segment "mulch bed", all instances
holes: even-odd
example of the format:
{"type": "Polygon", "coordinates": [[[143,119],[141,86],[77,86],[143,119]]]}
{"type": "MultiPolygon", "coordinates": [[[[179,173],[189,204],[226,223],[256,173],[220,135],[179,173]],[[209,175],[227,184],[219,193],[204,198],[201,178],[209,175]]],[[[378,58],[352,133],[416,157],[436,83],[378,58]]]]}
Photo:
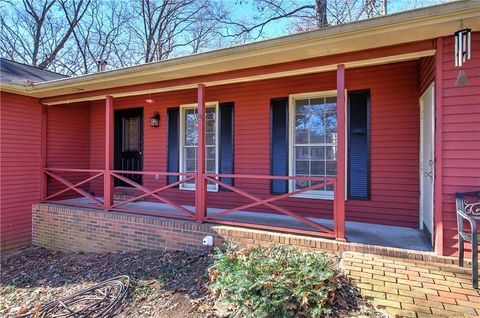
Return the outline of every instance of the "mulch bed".
{"type": "MultiPolygon", "coordinates": [[[[35,309],[40,305],[69,295],[77,291],[91,286],[98,282],[120,275],[130,275],[131,285],[117,317],[167,317],[171,318],[190,317],[217,317],[225,315],[214,296],[208,290],[208,277],[207,270],[213,261],[212,255],[207,253],[195,254],[177,251],[158,251],[144,250],[132,252],[111,253],[105,254],[56,252],[36,247],[30,247],[20,253],[2,261],[1,266],[0,297],[0,317],[11,317],[35,309]]],[[[361,299],[345,277],[339,275],[337,279],[341,287],[337,292],[337,302],[332,315],[336,317],[384,317],[361,299]]]]}

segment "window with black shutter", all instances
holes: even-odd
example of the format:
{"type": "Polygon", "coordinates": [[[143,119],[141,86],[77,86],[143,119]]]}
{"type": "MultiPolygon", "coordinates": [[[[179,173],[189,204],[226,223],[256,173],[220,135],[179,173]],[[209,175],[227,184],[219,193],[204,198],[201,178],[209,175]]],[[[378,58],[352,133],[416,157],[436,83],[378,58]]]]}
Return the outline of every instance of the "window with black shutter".
{"type": "Polygon", "coordinates": [[[369,162],[370,152],[370,135],[369,131],[370,127],[370,91],[353,91],[348,94],[348,155],[348,198],[353,199],[368,200],[370,197],[370,166],[369,162]]]}
{"type": "MultiPolygon", "coordinates": [[[[215,102],[207,102],[205,105],[205,169],[207,173],[211,173],[234,174],[234,139],[233,135],[234,127],[234,102],[219,103],[215,102]]],[[[175,134],[178,130],[178,136],[175,138],[169,138],[169,142],[175,142],[179,147],[171,157],[172,161],[176,158],[176,169],[183,173],[193,173],[197,171],[198,143],[198,109],[197,104],[190,104],[186,105],[181,105],[177,116],[178,128],[169,132],[169,136],[175,134]]],[[[180,189],[195,189],[195,181],[186,181],[180,185],[180,189]]],[[[212,182],[208,182],[208,191],[227,190],[212,182]]],[[[220,178],[221,181],[229,185],[233,185],[233,178],[220,178]]]]}

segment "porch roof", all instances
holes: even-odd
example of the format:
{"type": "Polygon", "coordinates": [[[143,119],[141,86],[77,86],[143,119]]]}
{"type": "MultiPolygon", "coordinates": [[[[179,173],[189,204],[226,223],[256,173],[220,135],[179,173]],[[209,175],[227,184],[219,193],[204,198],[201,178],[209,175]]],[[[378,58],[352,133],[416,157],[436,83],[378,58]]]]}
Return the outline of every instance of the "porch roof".
{"type": "MultiPolygon", "coordinates": [[[[31,87],[15,84],[2,84],[0,90],[4,91],[41,98],[43,103],[52,105],[61,103],[104,98],[105,94],[96,95],[96,91],[155,82],[158,83],[198,77],[216,73],[221,73],[321,57],[331,56],[376,48],[422,41],[452,34],[462,26],[468,27],[475,31],[480,30],[480,1],[464,0],[390,15],[276,38],[212,51],[98,73],[36,83],[31,87]]],[[[390,59],[381,58],[359,61],[355,63],[345,63],[345,67],[355,67],[413,59],[433,54],[432,50],[425,50],[416,55],[412,53],[392,55],[390,59]]],[[[192,88],[198,84],[193,81],[179,86],[169,86],[156,91],[192,88]]],[[[334,70],[337,66],[332,63],[309,71],[314,72],[334,70]]],[[[208,86],[227,84],[227,82],[204,83],[208,86]]],[[[289,76],[297,74],[283,72],[277,76],[289,76]]],[[[113,97],[127,96],[116,92],[113,97]]],[[[149,88],[146,92],[157,92],[149,88]]],[[[264,75],[257,79],[269,78],[264,75]]]]}

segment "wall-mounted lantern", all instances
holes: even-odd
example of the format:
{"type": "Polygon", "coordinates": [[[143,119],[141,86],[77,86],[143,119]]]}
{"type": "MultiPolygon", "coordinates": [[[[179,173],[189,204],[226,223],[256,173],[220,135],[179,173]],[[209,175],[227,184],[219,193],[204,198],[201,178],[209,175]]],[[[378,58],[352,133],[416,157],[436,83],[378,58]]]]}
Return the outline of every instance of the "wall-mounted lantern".
{"type": "Polygon", "coordinates": [[[160,116],[158,112],[154,112],[151,118],[150,119],[150,127],[158,128],[159,126],[160,120],[160,116]]]}

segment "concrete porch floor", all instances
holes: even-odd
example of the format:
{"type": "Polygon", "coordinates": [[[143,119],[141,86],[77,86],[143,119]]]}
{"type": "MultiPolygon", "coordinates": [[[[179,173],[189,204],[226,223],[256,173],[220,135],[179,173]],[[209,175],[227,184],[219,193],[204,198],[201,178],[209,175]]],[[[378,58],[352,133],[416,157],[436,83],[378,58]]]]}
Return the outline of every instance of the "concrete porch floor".
{"type": "MultiPolygon", "coordinates": [[[[424,232],[418,229],[367,223],[346,221],[346,233],[348,242],[358,243],[388,247],[392,247],[420,251],[432,251],[432,247],[424,232]]],[[[247,211],[239,211],[218,217],[219,220],[234,221],[254,224],[285,227],[294,229],[315,230],[308,225],[289,216],[267,213],[247,211]]],[[[146,201],[139,201],[123,205],[121,208],[152,212],[167,213],[173,216],[185,214],[166,204],[146,201]]],[[[85,198],[75,198],[59,201],[67,205],[70,203],[77,203],[91,205],[93,209],[97,207],[94,203],[85,198]]],[[[333,228],[333,220],[314,218],[307,218],[312,221],[329,228],[333,228]]],[[[208,213],[211,217],[223,210],[216,208],[208,208],[208,213]]],[[[182,206],[193,212],[194,206],[182,206]]]]}

